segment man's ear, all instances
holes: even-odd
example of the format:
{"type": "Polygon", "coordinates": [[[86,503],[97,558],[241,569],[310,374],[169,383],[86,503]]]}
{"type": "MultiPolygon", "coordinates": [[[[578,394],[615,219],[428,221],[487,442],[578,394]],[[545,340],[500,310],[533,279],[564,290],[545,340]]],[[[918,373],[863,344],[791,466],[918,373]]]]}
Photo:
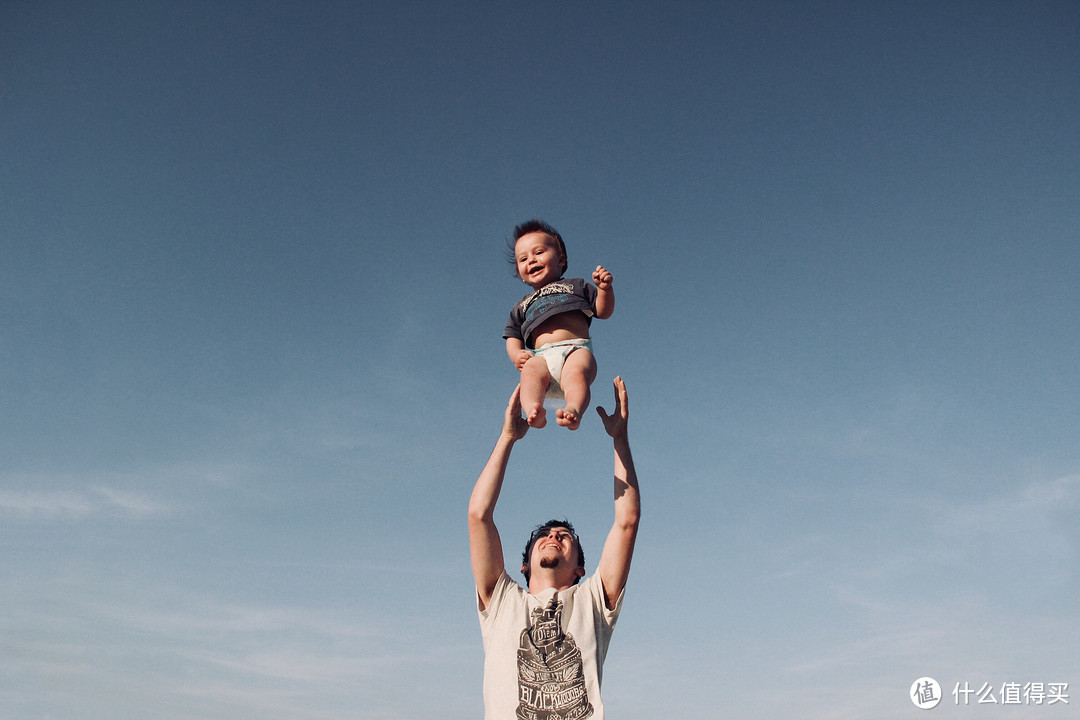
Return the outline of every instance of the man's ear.
{"type": "Polygon", "coordinates": [[[586,572],[584,567],[582,566],[578,566],[575,570],[575,575],[580,578],[584,576],[586,572]]]}
{"type": "Polygon", "coordinates": [[[527,568],[527,564],[523,563],[521,566],[521,571],[522,575],[526,575],[527,568]]]}

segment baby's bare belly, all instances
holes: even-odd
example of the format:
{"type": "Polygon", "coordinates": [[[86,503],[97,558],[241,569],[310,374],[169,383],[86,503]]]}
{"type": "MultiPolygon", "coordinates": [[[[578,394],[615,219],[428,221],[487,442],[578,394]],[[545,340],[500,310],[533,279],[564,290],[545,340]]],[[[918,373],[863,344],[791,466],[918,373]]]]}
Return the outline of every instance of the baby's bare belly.
{"type": "Polygon", "coordinates": [[[544,321],[534,329],[531,336],[533,348],[538,348],[544,344],[580,338],[585,339],[590,337],[588,320],[584,314],[579,311],[570,311],[555,315],[544,321]]]}

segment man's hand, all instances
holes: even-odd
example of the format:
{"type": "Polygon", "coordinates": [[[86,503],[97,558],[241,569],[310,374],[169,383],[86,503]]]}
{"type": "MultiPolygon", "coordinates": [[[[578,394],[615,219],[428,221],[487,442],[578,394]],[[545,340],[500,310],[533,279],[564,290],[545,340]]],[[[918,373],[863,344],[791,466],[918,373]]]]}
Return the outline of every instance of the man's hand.
{"type": "Polygon", "coordinates": [[[625,384],[620,375],[614,379],[615,405],[614,412],[610,415],[600,406],[596,407],[597,412],[601,418],[606,432],[612,437],[625,439],[627,435],[628,413],[628,398],[625,384]]]}
{"type": "Polygon", "coordinates": [[[505,414],[503,430],[503,435],[514,441],[522,439],[530,427],[522,414],[522,408],[520,400],[520,384],[515,389],[508,404],[505,414]]]}
{"type": "Polygon", "coordinates": [[[614,460],[613,482],[615,519],[604,546],[597,569],[603,587],[607,609],[614,610],[625,586],[628,577],[640,520],[641,506],[637,477],[633,462],[627,435],[628,403],[626,388],[621,377],[615,377],[614,382],[616,403],[614,411],[610,416],[602,407],[596,407],[607,433],[613,438],[614,460]]]}
{"type": "Polygon", "coordinates": [[[609,289],[613,281],[613,277],[611,273],[606,270],[603,266],[598,265],[592,275],[593,281],[599,290],[605,290],[609,289]]]}
{"type": "Polygon", "coordinates": [[[521,349],[515,357],[514,362],[516,369],[520,372],[529,359],[533,357],[533,353],[526,349],[521,349]]]}

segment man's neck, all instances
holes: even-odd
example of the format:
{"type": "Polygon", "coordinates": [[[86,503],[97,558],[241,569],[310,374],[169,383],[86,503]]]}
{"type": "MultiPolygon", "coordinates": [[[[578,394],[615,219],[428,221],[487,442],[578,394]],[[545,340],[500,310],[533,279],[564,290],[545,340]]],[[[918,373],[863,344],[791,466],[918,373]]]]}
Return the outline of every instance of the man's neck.
{"type": "Polygon", "coordinates": [[[539,575],[535,571],[530,578],[528,590],[530,594],[537,595],[548,589],[553,588],[561,592],[573,586],[575,578],[559,578],[552,574],[539,575]]]}

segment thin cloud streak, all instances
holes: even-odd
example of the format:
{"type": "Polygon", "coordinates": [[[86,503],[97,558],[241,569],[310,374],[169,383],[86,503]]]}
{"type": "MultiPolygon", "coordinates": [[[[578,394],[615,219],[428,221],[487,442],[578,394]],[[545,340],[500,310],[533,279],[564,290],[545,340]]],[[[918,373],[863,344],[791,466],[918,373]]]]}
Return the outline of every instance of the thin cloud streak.
{"type": "MultiPolygon", "coordinates": [[[[473,648],[455,645],[452,637],[442,644],[410,637],[376,619],[357,621],[343,613],[282,606],[220,602],[209,598],[171,598],[168,603],[184,609],[176,611],[163,607],[148,610],[146,600],[130,604],[86,603],[36,613],[32,623],[41,631],[27,633],[9,646],[10,655],[0,666],[9,675],[15,671],[37,683],[11,696],[15,703],[31,707],[41,687],[115,688],[119,668],[134,665],[139,669],[127,673],[128,692],[176,703],[176,712],[202,716],[196,708],[229,709],[245,717],[367,718],[370,707],[385,700],[381,688],[401,677],[425,674],[424,668],[441,668],[449,657],[464,657],[473,648]]],[[[441,690],[448,695],[464,692],[459,684],[441,690]]],[[[396,717],[391,702],[384,717],[396,717]]]]}
{"type": "Polygon", "coordinates": [[[139,519],[166,514],[170,511],[170,507],[143,494],[106,487],[99,487],[86,491],[0,491],[0,515],[11,515],[21,519],[42,520],[80,519],[97,516],[118,517],[139,519]]]}

